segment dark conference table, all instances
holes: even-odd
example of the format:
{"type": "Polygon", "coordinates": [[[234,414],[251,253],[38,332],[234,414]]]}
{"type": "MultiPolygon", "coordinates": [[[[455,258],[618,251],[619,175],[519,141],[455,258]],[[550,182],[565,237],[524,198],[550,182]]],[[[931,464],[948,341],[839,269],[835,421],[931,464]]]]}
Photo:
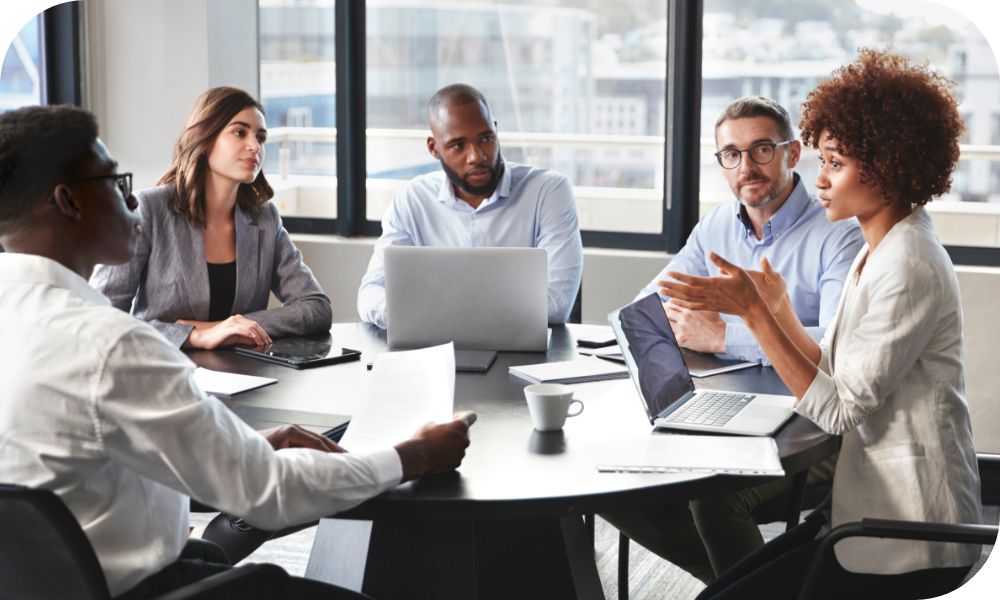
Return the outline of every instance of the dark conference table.
{"type": "MultiPolygon", "coordinates": [[[[585,402],[583,414],[568,420],[562,432],[534,432],[521,390],[529,383],[508,373],[508,366],[576,358],[575,338],[594,330],[583,324],[553,328],[548,353],[501,353],[487,373],[459,373],[456,378],[455,409],[477,411],[479,419],[470,431],[471,445],[459,471],[404,484],[351,510],[321,521],[306,576],[361,588],[376,598],[604,598],[593,555],[593,548],[581,515],[616,509],[676,503],[769,481],[774,477],[688,474],[643,474],[597,473],[596,466],[609,445],[639,444],[652,431],[630,379],[577,384],[575,396],[585,402]]],[[[370,377],[364,362],[386,349],[384,332],[364,324],[336,324],[331,331],[334,344],[364,351],[363,360],[300,371],[262,362],[224,351],[189,353],[193,361],[206,368],[278,378],[279,383],[235,396],[229,403],[351,415],[370,377]]],[[[840,442],[797,414],[775,436],[783,467],[788,474],[798,473],[836,452],[840,442]]],[[[772,368],[756,367],[696,380],[697,386],[765,393],[789,393],[772,368]]]]}

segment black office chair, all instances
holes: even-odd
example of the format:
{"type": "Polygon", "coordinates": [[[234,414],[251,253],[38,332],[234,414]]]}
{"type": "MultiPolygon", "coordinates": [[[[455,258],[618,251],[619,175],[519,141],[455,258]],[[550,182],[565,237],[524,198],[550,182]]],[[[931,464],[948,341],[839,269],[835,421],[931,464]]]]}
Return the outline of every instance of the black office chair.
{"type": "MultiPolygon", "coordinates": [[[[102,570],[87,537],[74,517],[59,498],[52,491],[5,484],[0,484],[0,566],[0,597],[7,599],[74,598],[85,600],[109,600],[110,594],[102,570]]],[[[231,569],[162,596],[160,600],[185,600],[227,597],[252,598],[274,598],[280,596],[283,582],[288,578],[287,572],[275,565],[257,564],[231,569]]]]}
{"type": "Polygon", "coordinates": [[[992,506],[1000,506],[1000,455],[978,453],[977,458],[981,481],[981,490],[982,504],[992,506]]]}
{"type": "Polygon", "coordinates": [[[569,316],[566,323],[571,323],[578,324],[582,323],[582,279],[576,296],[576,297],[569,316]]]}
{"type": "MultiPolygon", "coordinates": [[[[829,495],[832,484],[826,483],[806,486],[808,470],[796,474],[791,490],[786,494],[760,504],[751,514],[758,525],[781,521],[785,522],[787,531],[799,524],[801,511],[818,507],[829,495]]],[[[618,561],[618,594],[620,600],[627,600],[629,595],[628,582],[629,556],[630,539],[623,533],[619,532],[618,561]]]]}
{"type": "Polygon", "coordinates": [[[825,573],[832,562],[835,543],[849,537],[869,537],[987,545],[994,545],[998,535],[998,526],[959,524],[950,524],[874,519],[862,519],[862,521],[843,524],[831,530],[823,539],[817,554],[811,564],[803,587],[799,595],[800,600],[812,600],[818,598],[830,597],[831,592],[828,582],[824,582],[825,573]]]}

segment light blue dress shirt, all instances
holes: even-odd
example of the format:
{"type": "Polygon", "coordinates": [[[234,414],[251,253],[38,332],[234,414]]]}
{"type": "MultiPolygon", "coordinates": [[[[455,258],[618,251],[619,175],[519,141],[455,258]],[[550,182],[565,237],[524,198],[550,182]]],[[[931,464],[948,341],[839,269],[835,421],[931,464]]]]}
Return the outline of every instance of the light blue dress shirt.
{"type": "MultiPolygon", "coordinates": [[[[797,316],[813,338],[819,341],[835,314],[847,273],[864,242],[856,219],[830,223],[818,201],[807,193],[799,177],[795,174],[795,186],[789,198],[764,226],[762,239],[758,240],[751,225],[744,223],[739,202],[728,202],[717,206],[704,216],[692,232],[685,245],[668,264],[639,294],[637,298],[658,292],[657,281],[667,279],[666,272],[671,271],[701,276],[718,275],[720,270],[707,258],[711,250],[741,268],[760,270],[760,258],[765,257],[787,282],[789,296],[797,316]]],[[[726,324],[726,353],[720,356],[769,363],[753,335],[738,316],[723,314],[722,318],[726,324]]]]}
{"type": "Polygon", "coordinates": [[[384,248],[393,245],[471,247],[537,247],[546,249],[548,266],[548,317],[551,324],[565,324],[573,305],[581,282],[583,264],[582,245],[574,199],[569,181],[557,172],[507,162],[502,179],[494,193],[475,209],[455,195],[453,187],[441,170],[414,178],[405,189],[396,193],[382,220],[382,235],[376,244],[369,265],[358,292],[357,306],[361,320],[386,328],[384,261],[384,248]]]}

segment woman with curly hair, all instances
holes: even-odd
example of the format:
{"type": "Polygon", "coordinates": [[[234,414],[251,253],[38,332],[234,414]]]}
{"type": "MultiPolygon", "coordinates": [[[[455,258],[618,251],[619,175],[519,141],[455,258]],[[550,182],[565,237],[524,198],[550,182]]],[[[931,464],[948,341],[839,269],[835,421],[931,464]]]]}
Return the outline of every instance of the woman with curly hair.
{"type": "Polygon", "coordinates": [[[267,345],[272,338],[329,331],[332,321],[332,305],[281,224],[276,207],[269,202],[274,193],[261,170],[267,133],[263,106],[243,90],[221,86],[204,92],[196,101],[174,149],[172,163],[155,188],[137,192],[142,231],[134,260],[119,266],[97,266],[90,283],[109,298],[113,305],[147,321],[176,346],[210,349],[228,345],[267,345]],[[272,291],[283,306],[267,310],[272,291]]]}
{"type": "MultiPolygon", "coordinates": [[[[948,190],[959,156],[958,139],[963,127],[949,80],[891,53],[862,49],[856,61],[837,70],[808,96],[800,125],[803,142],[819,150],[821,166],[816,182],[819,197],[830,220],[857,218],[866,242],[850,270],[837,314],[820,344],[810,338],[792,311],[782,277],[764,260],[761,272],[740,270],[720,257],[712,256],[724,275],[705,279],[671,272],[676,281],[662,283],[686,307],[737,314],[744,320],[797,400],[796,411],[843,440],[833,484],[831,526],[871,518],[954,523],[981,522],[979,479],[963,382],[962,317],[956,273],[923,205],[948,190]]],[[[824,589],[837,597],[925,598],[943,594],[959,586],[980,554],[977,546],[853,537],[835,545],[836,562],[824,589]]],[[[780,536],[721,575],[702,595],[706,598],[797,597],[820,541],[826,515],[819,510],[798,527],[780,536]]]]}

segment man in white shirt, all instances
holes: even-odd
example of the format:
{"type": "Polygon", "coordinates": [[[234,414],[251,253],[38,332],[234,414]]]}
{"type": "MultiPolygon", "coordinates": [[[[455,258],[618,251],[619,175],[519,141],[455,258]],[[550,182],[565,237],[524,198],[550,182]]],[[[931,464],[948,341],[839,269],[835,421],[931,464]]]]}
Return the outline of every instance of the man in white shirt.
{"type": "MultiPolygon", "coordinates": [[[[0,115],[0,242],[8,251],[0,255],[0,433],[0,481],[54,490],[76,517],[95,550],[112,595],[141,589],[143,594],[165,592],[158,577],[180,563],[187,538],[189,496],[263,528],[278,529],[342,511],[401,483],[430,472],[454,469],[461,463],[474,413],[445,424],[427,427],[394,447],[366,455],[344,453],[335,443],[294,427],[271,432],[268,439],[249,428],[216,399],[205,395],[192,380],[194,365],[148,325],[117,310],[87,282],[95,263],[119,264],[132,258],[139,229],[129,173],[121,174],[98,135],[92,114],[74,107],[29,107],[0,115]]],[[[299,579],[290,593],[300,595],[320,585],[299,579]]],[[[178,584],[174,568],[169,586],[178,584]]],[[[202,570],[195,579],[212,573],[202,570]]]]}
{"type": "Polygon", "coordinates": [[[444,87],[433,95],[427,107],[431,135],[427,139],[428,151],[441,162],[442,170],[415,178],[394,197],[382,220],[382,232],[358,292],[357,304],[360,320],[387,328],[383,250],[390,245],[471,247],[537,247],[546,249],[548,262],[548,317],[551,324],[566,323],[579,290],[583,267],[582,246],[575,204],[570,183],[564,176],[553,171],[505,162],[501,154],[496,125],[485,97],[473,87],[461,83],[444,87]]]}

